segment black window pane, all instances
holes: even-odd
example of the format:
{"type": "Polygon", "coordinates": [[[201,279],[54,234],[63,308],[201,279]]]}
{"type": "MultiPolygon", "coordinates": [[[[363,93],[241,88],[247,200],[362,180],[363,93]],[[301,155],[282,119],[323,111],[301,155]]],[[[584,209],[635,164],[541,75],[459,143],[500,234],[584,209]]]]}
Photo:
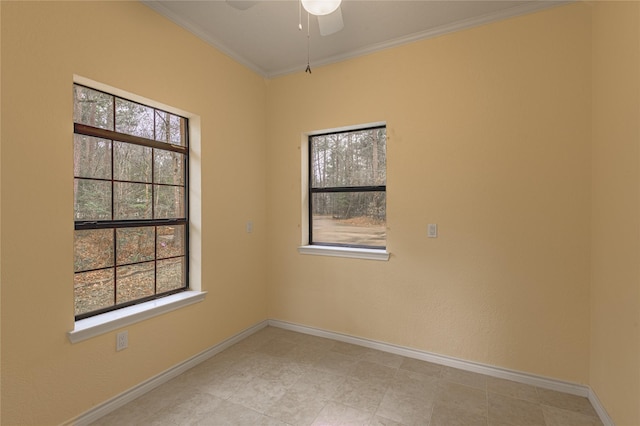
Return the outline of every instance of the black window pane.
{"type": "Polygon", "coordinates": [[[80,221],[111,220],[111,182],[82,179],[75,179],[74,184],[75,220],[80,221]]]}
{"type": "Polygon", "coordinates": [[[74,217],[76,229],[74,235],[74,285],[76,318],[84,318],[153,296],[187,288],[187,263],[188,254],[186,225],[169,224],[165,219],[186,219],[187,173],[188,152],[177,153],[159,148],[151,140],[188,147],[188,120],[182,117],[95,90],[74,85],[74,123],[86,125],[75,128],[80,132],[96,135],[100,137],[74,133],[74,217]],[[120,134],[135,136],[143,139],[125,138],[120,134]]]}
{"type": "Polygon", "coordinates": [[[104,129],[110,130],[114,130],[114,119],[113,112],[114,100],[113,96],[81,86],[76,85],[74,88],[74,122],[104,129]]]}
{"type": "Polygon", "coordinates": [[[310,143],[311,167],[311,185],[315,188],[361,186],[377,186],[386,184],[386,129],[381,128],[323,135],[313,136],[310,143]]]}
{"type": "Polygon", "coordinates": [[[184,154],[156,149],[154,152],[154,183],[176,185],[184,185],[184,154]]]}
{"type": "Polygon", "coordinates": [[[152,260],[154,259],[155,227],[149,226],[147,227],[121,228],[116,230],[117,240],[117,264],[121,265],[152,260]]]}
{"type": "Polygon", "coordinates": [[[166,186],[161,186],[155,185],[155,218],[181,218],[185,217],[184,200],[184,187],[166,186]]]}
{"type": "Polygon", "coordinates": [[[113,229],[96,229],[94,230],[76,230],[74,234],[74,271],[85,271],[89,270],[109,267],[113,266],[114,252],[113,229]]]}
{"type": "Polygon", "coordinates": [[[152,214],[151,204],[152,198],[152,185],[146,184],[114,182],[114,215],[116,220],[137,219],[150,219],[152,214]]]}
{"type": "Polygon", "coordinates": [[[312,194],[312,243],[339,244],[359,246],[384,247],[386,243],[386,192],[342,192],[340,193],[318,193],[312,194]]]}
{"type": "Polygon", "coordinates": [[[148,147],[126,143],[116,142],[114,145],[114,180],[120,180],[142,182],[151,182],[152,170],[152,149],[148,147]]]}
{"type": "Polygon", "coordinates": [[[109,269],[87,272],[76,273],[74,279],[75,307],[75,315],[79,315],[101,309],[111,307],[114,303],[114,274],[113,267],[109,269]]]}
{"type": "Polygon", "coordinates": [[[148,262],[146,263],[117,267],[116,270],[117,304],[119,304],[154,295],[154,262],[148,262]]]}
{"type": "Polygon", "coordinates": [[[185,137],[186,133],[186,120],[183,118],[160,110],[156,110],[156,140],[172,144],[184,146],[186,145],[185,137]]]}
{"type": "Polygon", "coordinates": [[[107,140],[78,134],[74,134],[74,176],[78,177],[104,179],[111,179],[111,141],[107,140]]]}
{"type": "Polygon", "coordinates": [[[118,98],[116,100],[116,109],[115,130],[118,132],[150,139],[154,139],[154,119],[153,108],[129,101],[118,98]]]}
{"type": "Polygon", "coordinates": [[[172,226],[157,226],[157,259],[180,256],[185,254],[185,225],[174,225],[172,226]]]}
{"type": "Polygon", "coordinates": [[[179,289],[185,287],[185,269],[184,265],[185,259],[184,257],[161,260],[157,261],[157,293],[162,293],[173,290],[179,289]]]}

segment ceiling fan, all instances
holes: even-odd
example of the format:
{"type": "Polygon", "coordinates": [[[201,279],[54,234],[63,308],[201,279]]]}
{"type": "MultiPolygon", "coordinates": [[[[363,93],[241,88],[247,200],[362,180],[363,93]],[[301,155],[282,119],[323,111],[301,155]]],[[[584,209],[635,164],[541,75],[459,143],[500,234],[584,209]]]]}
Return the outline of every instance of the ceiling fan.
{"type": "MultiPolygon", "coordinates": [[[[344,28],[344,25],[340,5],[342,0],[299,0],[299,5],[312,15],[317,16],[320,33],[324,37],[338,32],[344,28]]],[[[246,10],[260,2],[260,0],[226,0],[227,4],[239,10],[246,10]]],[[[302,29],[300,23],[300,29],[302,29]]]]}

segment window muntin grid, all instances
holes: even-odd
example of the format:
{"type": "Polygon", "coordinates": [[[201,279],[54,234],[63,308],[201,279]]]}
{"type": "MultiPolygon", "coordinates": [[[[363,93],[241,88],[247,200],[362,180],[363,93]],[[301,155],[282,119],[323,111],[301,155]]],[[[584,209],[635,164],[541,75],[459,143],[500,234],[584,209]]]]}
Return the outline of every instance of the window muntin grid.
{"type": "Polygon", "coordinates": [[[74,190],[75,260],[74,265],[75,313],[77,320],[188,289],[188,120],[183,117],[80,85],[74,85],[74,190]]]}
{"type": "Polygon", "coordinates": [[[383,249],[386,248],[386,125],[367,128],[319,134],[309,136],[308,165],[309,199],[309,245],[317,245],[383,249]]]}

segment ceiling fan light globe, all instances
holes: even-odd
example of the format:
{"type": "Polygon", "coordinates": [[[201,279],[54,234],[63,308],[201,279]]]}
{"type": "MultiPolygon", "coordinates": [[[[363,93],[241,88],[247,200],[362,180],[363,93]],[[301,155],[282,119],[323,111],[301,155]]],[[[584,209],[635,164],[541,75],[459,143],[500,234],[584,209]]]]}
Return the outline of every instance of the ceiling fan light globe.
{"type": "Polygon", "coordinates": [[[319,16],[327,15],[335,11],[340,5],[342,0],[300,0],[305,10],[311,14],[319,16]]]}

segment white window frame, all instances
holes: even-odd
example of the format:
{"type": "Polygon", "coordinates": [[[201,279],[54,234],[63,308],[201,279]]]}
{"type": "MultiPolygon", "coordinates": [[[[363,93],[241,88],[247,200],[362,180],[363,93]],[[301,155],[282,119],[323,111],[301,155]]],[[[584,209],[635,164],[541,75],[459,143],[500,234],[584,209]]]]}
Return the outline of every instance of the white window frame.
{"type": "Polygon", "coordinates": [[[74,329],[67,333],[70,342],[75,343],[178,309],[203,301],[206,295],[206,291],[202,291],[201,268],[202,270],[201,251],[202,244],[201,235],[202,224],[201,199],[201,122],[200,117],[192,113],[175,108],[81,76],[74,75],[73,82],[137,102],[183,116],[189,119],[189,236],[189,290],[161,298],[79,320],[74,322],[74,329]]]}
{"type": "Polygon", "coordinates": [[[311,245],[309,239],[309,140],[311,136],[330,133],[337,133],[356,130],[373,127],[387,126],[386,122],[382,121],[363,124],[305,132],[301,136],[300,148],[301,158],[301,221],[300,225],[301,235],[301,244],[298,248],[298,253],[305,255],[314,255],[371,260],[388,261],[391,255],[388,249],[388,240],[386,249],[380,249],[349,247],[344,247],[317,245],[311,245]]]}

